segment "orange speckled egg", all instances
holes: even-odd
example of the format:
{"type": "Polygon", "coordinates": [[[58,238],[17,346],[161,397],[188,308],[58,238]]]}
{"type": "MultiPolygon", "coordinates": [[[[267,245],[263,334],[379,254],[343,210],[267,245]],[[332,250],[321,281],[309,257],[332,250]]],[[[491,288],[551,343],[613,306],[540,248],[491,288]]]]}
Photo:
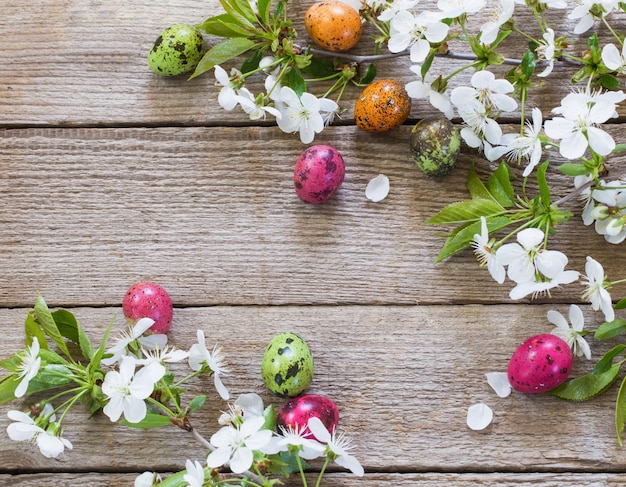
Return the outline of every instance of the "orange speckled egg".
{"type": "Polygon", "coordinates": [[[362,23],[359,13],[352,7],[340,1],[324,1],[312,5],[306,12],[304,21],[307,32],[316,44],[325,49],[334,52],[338,52],[347,50],[355,46],[361,37],[362,29],[362,23]]]}
{"type": "Polygon", "coordinates": [[[407,93],[403,84],[391,79],[382,79],[372,83],[366,87],[356,101],[354,115],[357,126],[362,129],[371,132],[385,132],[400,125],[408,118],[411,108],[411,100],[407,93]]]}

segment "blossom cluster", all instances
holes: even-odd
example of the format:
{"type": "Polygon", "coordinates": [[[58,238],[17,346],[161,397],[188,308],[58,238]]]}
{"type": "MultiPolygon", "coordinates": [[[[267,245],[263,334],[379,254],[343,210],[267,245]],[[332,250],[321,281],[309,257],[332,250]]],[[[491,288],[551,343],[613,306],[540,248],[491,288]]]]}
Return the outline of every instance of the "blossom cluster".
{"type": "Polygon", "coordinates": [[[309,417],[307,425],[288,425],[275,432],[277,415],[272,406],[264,407],[262,398],[256,394],[242,394],[218,419],[220,427],[207,441],[193,426],[193,416],[206,400],[206,395],[196,396],[185,406],[183,384],[200,375],[212,376],[216,393],[225,402],[231,398],[223,379],[230,374],[219,346],[208,348],[204,330],[197,329],[195,342],[187,351],[170,345],[166,334],[152,333],[153,318],[141,318],[113,339],[109,340],[110,327],[96,350],[72,314],[63,309],[51,313],[41,296],[27,320],[27,347],[7,359],[0,360],[0,365],[11,372],[0,383],[0,391],[4,397],[22,398],[27,394],[52,390],[52,394],[31,407],[29,413],[10,409],[8,416],[11,422],[7,428],[9,439],[34,443],[45,457],[58,458],[67,450],[73,449],[73,444],[64,436],[63,421],[70,409],[79,401],[88,404],[92,415],[100,411],[113,422],[119,422],[130,427],[145,428],[176,426],[192,434],[209,451],[202,461],[188,459],[184,470],[173,475],[164,481],[158,472],[144,472],[135,479],[137,487],[158,485],[162,481],[174,486],[230,485],[231,480],[221,474],[221,469],[229,469],[232,474],[242,475],[240,485],[272,485],[279,480],[270,476],[286,475],[299,470],[304,481],[305,460],[323,458],[325,463],[318,477],[318,486],[328,463],[334,462],[357,475],[363,475],[364,469],[351,452],[353,445],[343,432],[338,431],[335,424],[328,426],[317,417],[309,417]],[[188,376],[177,380],[169,365],[184,363],[189,366],[188,376]],[[65,339],[78,342],[82,357],[77,360],[67,347],[65,339]],[[46,337],[53,340],[60,353],[50,350],[46,337]],[[62,320],[64,326],[58,327],[57,319],[62,320]],[[285,467],[269,469],[272,464],[285,467]]]}

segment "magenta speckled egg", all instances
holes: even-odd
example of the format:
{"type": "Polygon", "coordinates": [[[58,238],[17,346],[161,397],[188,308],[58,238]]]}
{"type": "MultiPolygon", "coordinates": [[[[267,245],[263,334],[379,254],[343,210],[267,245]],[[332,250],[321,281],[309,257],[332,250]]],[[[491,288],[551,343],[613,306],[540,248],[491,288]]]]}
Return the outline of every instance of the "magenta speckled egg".
{"type": "Polygon", "coordinates": [[[277,425],[285,428],[289,427],[305,432],[304,436],[308,438],[313,438],[312,434],[308,429],[308,421],[311,417],[315,417],[319,418],[327,429],[332,433],[337,426],[339,419],[339,412],[337,407],[334,402],[324,396],[313,394],[308,394],[290,399],[281,407],[277,414],[277,425]]]}
{"type": "Polygon", "coordinates": [[[167,333],[171,325],[173,317],[173,306],[171,298],[165,289],[161,286],[153,282],[146,281],[144,282],[137,282],[130,287],[123,299],[122,306],[123,312],[128,321],[134,324],[139,320],[146,317],[154,320],[155,322],[149,330],[154,333],[167,333]]]}
{"type": "Polygon", "coordinates": [[[541,334],[530,338],[517,348],[510,361],[508,368],[508,377],[511,387],[518,392],[527,393],[539,393],[551,390],[562,384],[570,374],[573,360],[573,356],[570,348],[564,340],[552,334],[541,334]]]}
{"type": "Polygon", "coordinates": [[[327,200],[335,193],[342,183],[345,175],[345,166],[344,161],[340,153],[332,147],[327,145],[315,145],[306,149],[297,160],[294,170],[294,184],[297,195],[304,202],[315,204],[321,203],[327,200]]]}

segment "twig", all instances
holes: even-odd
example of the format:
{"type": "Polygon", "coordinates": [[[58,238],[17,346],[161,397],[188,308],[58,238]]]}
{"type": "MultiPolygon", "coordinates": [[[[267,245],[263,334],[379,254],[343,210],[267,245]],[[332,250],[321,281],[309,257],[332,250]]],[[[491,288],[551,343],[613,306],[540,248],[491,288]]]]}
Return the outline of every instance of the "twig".
{"type": "MultiPolygon", "coordinates": [[[[360,55],[338,52],[333,52],[308,46],[293,46],[303,52],[308,49],[310,53],[321,56],[334,57],[357,63],[368,63],[405,56],[410,54],[410,50],[406,50],[396,53],[392,53],[369,55],[360,55]]],[[[437,57],[445,57],[453,59],[472,61],[478,60],[474,54],[459,53],[449,50],[447,52],[436,54],[437,57]]],[[[520,65],[522,60],[504,57],[502,63],[509,65],[520,65]]],[[[583,64],[564,58],[563,58],[556,61],[564,64],[581,65],[583,64]]],[[[536,67],[543,67],[547,65],[547,61],[536,62],[536,67]]]]}

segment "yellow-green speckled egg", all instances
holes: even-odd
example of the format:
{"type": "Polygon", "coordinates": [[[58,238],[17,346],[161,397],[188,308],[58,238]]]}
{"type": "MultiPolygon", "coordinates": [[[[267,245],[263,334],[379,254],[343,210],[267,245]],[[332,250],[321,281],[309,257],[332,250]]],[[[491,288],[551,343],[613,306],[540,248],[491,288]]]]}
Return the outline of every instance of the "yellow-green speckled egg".
{"type": "Polygon", "coordinates": [[[270,391],[282,397],[294,397],[305,391],[312,382],[314,371],[313,359],[309,348],[305,341],[294,333],[287,332],[276,335],[269,343],[263,356],[261,369],[263,381],[270,391]]]}
{"type": "Polygon", "coordinates": [[[193,71],[202,58],[204,51],[204,45],[201,33],[195,28],[185,24],[176,24],[163,31],[155,41],[148,55],[148,63],[150,70],[159,75],[166,76],[174,76],[193,71]]]}

